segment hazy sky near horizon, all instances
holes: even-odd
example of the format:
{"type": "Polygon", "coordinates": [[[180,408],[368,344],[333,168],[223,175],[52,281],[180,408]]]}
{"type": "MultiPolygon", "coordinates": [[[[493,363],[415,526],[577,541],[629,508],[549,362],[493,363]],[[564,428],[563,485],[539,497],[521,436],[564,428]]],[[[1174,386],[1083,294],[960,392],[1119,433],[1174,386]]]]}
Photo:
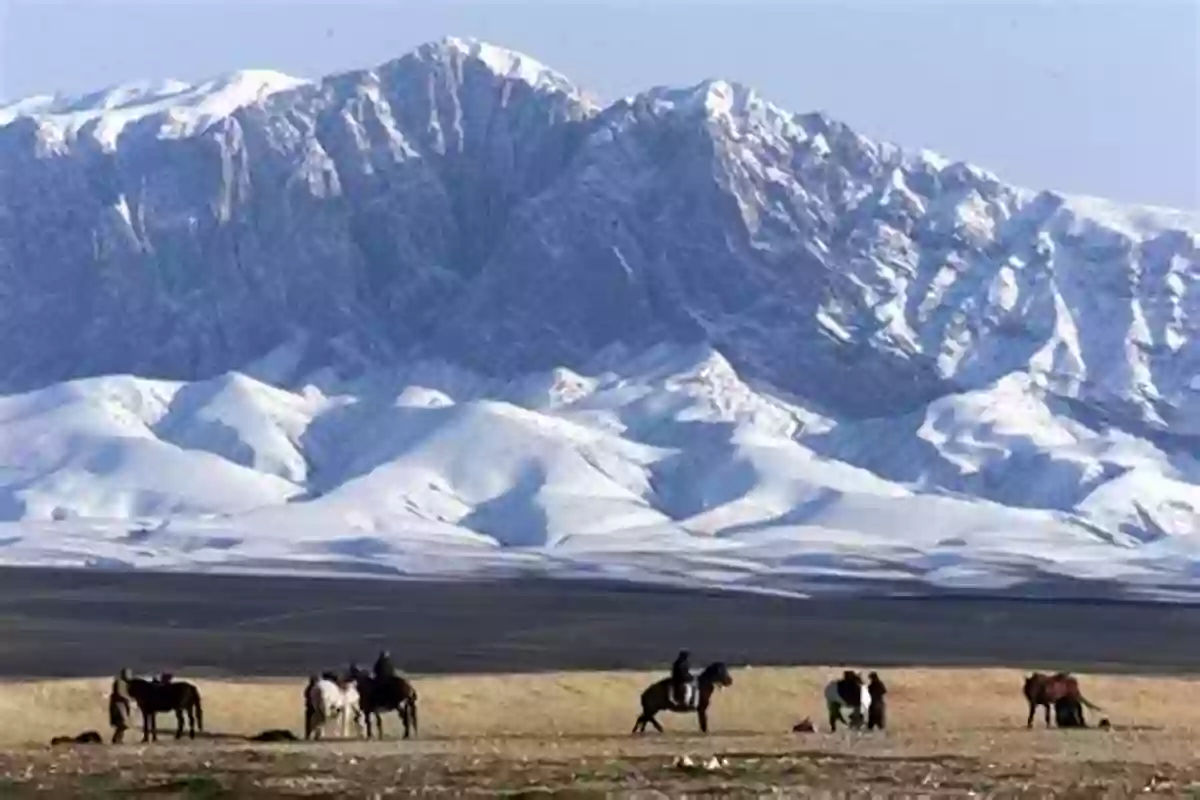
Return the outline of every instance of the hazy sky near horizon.
{"type": "Polygon", "coordinates": [[[444,35],[473,36],[530,54],[609,100],[662,84],[687,85],[712,76],[741,81],[790,111],[823,110],[867,135],[977,163],[1023,186],[1102,196],[1129,202],[1200,209],[1200,4],[1194,0],[1128,0],[1124,3],[1057,0],[992,3],[975,0],[904,0],[688,2],[681,0],[526,0],[519,2],[432,0],[289,2],[277,0],[0,0],[0,101],[55,91],[78,93],[136,79],[199,79],[240,68],[270,68],[306,77],[379,64],[444,35]]]}

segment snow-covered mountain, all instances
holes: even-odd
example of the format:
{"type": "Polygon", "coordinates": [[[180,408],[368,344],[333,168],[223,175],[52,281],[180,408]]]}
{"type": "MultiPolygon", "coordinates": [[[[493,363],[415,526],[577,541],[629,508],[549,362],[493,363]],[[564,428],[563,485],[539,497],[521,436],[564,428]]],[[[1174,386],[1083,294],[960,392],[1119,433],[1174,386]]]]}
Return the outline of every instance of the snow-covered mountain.
{"type": "Polygon", "coordinates": [[[80,98],[35,98],[0,108],[0,389],[0,561],[94,558],[161,565],[344,563],[405,570],[548,569],[797,588],[830,573],[907,581],[1004,583],[1044,574],[1187,586],[1200,574],[1200,215],[1018,189],[971,165],[871,141],[821,114],[788,114],[746,88],[717,80],[684,89],[657,88],[606,106],[536,60],[473,40],[447,39],[377,68],[309,82],[258,70],[204,83],[129,84],[80,98]]]}

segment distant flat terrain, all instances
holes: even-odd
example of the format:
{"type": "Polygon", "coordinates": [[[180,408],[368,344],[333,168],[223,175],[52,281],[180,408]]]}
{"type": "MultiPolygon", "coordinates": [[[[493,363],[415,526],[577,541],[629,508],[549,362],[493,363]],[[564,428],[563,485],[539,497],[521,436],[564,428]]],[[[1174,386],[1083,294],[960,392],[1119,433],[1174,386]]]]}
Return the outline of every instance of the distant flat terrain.
{"type": "Polygon", "coordinates": [[[663,668],[680,648],[690,648],[697,663],[718,658],[734,664],[852,664],[867,667],[898,665],[997,665],[1135,672],[1200,672],[1200,606],[953,599],[912,600],[838,599],[799,600],[743,594],[687,591],[585,581],[512,580],[496,582],[439,582],[168,574],[12,568],[0,570],[0,677],[62,677],[106,675],[123,666],[207,676],[295,675],[340,666],[354,658],[367,664],[382,646],[390,649],[404,668],[416,673],[444,673],[663,668]]]}

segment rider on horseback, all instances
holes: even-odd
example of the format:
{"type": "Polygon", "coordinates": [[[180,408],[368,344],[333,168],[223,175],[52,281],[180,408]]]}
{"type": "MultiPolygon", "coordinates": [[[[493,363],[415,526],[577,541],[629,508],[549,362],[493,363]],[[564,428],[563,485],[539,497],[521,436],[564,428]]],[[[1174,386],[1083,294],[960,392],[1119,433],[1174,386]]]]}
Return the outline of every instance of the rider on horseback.
{"type": "Polygon", "coordinates": [[[379,653],[374,665],[374,676],[376,680],[386,677],[391,678],[397,677],[397,672],[389,651],[384,650],[379,653]]]}
{"type": "Polygon", "coordinates": [[[689,689],[693,681],[690,665],[690,653],[686,650],[681,650],[673,663],[671,671],[671,693],[672,699],[677,705],[684,706],[689,705],[689,689]]]}

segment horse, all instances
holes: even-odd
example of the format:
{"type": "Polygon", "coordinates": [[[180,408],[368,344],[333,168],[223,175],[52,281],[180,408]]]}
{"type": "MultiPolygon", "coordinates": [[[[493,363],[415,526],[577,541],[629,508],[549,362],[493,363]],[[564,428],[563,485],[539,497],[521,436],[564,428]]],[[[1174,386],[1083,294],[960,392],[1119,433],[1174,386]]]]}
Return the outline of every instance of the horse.
{"type": "Polygon", "coordinates": [[[359,692],[353,681],[338,682],[325,676],[306,689],[306,699],[313,710],[312,729],[313,738],[321,738],[326,725],[335,717],[340,718],[342,739],[348,737],[350,725],[352,721],[356,728],[360,725],[362,715],[359,692]]]}
{"type": "Polygon", "coordinates": [[[838,721],[848,725],[853,729],[861,728],[871,706],[871,697],[866,685],[857,672],[846,670],[840,679],[834,679],[826,685],[824,692],[831,732],[836,732],[838,721]],[[842,717],[842,706],[853,708],[849,723],[842,717]]]}
{"type": "MultiPolygon", "coordinates": [[[[1029,712],[1027,720],[1027,728],[1032,728],[1037,706],[1044,706],[1046,727],[1051,727],[1051,707],[1063,699],[1069,699],[1097,712],[1104,710],[1089,701],[1082,695],[1077,679],[1068,673],[1060,672],[1050,675],[1039,672],[1034,672],[1024,680],[1023,693],[1029,706],[1029,712]]],[[[1076,724],[1082,725],[1082,711],[1078,709],[1076,724]]]]}
{"type": "Polygon", "coordinates": [[[372,717],[374,717],[380,740],[384,737],[381,711],[396,711],[404,727],[403,739],[418,734],[418,695],[410,681],[397,675],[382,675],[373,677],[368,673],[358,670],[351,675],[359,694],[362,711],[366,721],[366,733],[369,740],[373,735],[372,717]]]}
{"type": "Polygon", "coordinates": [[[647,724],[653,725],[660,733],[665,730],[656,718],[656,714],[665,711],[684,713],[696,712],[701,732],[708,733],[708,720],[707,713],[713,694],[718,688],[731,686],[733,682],[726,665],[721,662],[714,662],[704,669],[697,678],[693,679],[695,690],[689,694],[692,702],[685,704],[674,703],[670,677],[662,679],[649,686],[640,697],[642,711],[633,729],[634,734],[644,733],[647,724]]]}
{"type": "Polygon", "coordinates": [[[185,681],[153,681],[142,678],[133,678],[128,683],[130,695],[139,708],[143,718],[143,742],[157,739],[156,714],[173,711],[177,720],[176,740],[183,738],[184,718],[186,713],[190,738],[195,739],[197,729],[203,732],[203,715],[201,697],[195,685],[185,681]]]}

